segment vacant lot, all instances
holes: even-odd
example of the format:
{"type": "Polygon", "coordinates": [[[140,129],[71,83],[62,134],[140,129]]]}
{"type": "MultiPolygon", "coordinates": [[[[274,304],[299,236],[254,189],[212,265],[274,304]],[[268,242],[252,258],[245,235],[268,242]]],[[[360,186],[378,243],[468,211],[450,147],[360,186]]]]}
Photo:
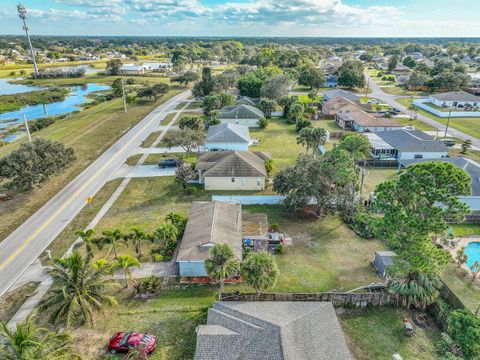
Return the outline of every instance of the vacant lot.
{"type": "MultiPolygon", "coordinates": [[[[182,91],[182,88],[173,88],[161,99],[156,102],[150,101],[142,101],[130,105],[128,114],[124,113],[121,99],[117,99],[103,103],[75,114],[33,134],[34,137],[38,136],[44,138],[61,142],[66,146],[74,148],[77,159],[73,165],[61,174],[52,178],[41,187],[27,193],[17,195],[11,201],[0,203],[0,241],[4,238],[44,204],[55,194],[84,169],[128,130],[142,119],[155,108],[168,99],[182,91]]],[[[26,141],[26,138],[0,148],[0,157],[4,156],[26,141]]]]}

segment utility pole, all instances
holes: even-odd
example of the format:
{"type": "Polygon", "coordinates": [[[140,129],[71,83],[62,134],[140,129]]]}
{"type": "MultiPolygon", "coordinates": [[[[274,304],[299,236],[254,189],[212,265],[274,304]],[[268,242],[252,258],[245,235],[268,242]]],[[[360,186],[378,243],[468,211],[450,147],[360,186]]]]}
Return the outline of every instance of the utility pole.
{"type": "Polygon", "coordinates": [[[26,118],[25,114],[23,114],[23,117],[26,130],[29,140],[29,142],[32,142],[32,140],[29,128],[28,122],[26,118]]]}
{"type": "Polygon", "coordinates": [[[34,67],[34,76],[38,78],[39,72],[38,74],[38,69],[35,57],[35,53],[33,48],[28,30],[29,30],[26,20],[27,20],[27,13],[26,9],[22,4],[18,4],[17,7],[18,14],[21,19],[22,19],[23,23],[23,30],[25,30],[29,45],[32,59],[34,67]]]}
{"type": "Polygon", "coordinates": [[[368,93],[369,85],[370,78],[371,77],[367,76],[367,83],[366,88],[365,97],[368,97],[368,93]]]}
{"type": "Polygon", "coordinates": [[[452,110],[451,106],[449,109],[449,113],[446,126],[444,136],[444,138],[446,138],[449,126],[450,119],[452,110]]]}
{"type": "Polygon", "coordinates": [[[121,78],[122,91],[123,97],[124,109],[125,113],[129,112],[127,111],[126,94],[125,96],[124,82],[123,78],[121,78]]]}

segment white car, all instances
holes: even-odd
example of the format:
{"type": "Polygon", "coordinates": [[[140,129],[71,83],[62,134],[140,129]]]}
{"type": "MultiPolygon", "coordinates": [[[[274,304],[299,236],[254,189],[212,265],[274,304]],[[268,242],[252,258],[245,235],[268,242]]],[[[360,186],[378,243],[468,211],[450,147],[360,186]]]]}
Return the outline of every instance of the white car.
{"type": "Polygon", "coordinates": [[[408,130],[416,130],[414,126],[406,126],[401,129],[408,130]]]}

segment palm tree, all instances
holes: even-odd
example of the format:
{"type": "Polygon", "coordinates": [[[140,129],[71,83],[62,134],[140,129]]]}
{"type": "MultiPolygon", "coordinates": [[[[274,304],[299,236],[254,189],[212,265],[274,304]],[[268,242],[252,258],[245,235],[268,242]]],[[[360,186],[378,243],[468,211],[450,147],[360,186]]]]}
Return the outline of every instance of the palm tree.
{"type": "Polygon", "coordinates": [[[125,288],[128,288],[128,279],[131,278],[131,274],[130,267],[134,266],[139,267],[140,267],[140,262],[135,258],[131,256],[127,255],[123,256],[120,256],[116,258],[116,263],[115,268],[124,270],[125,282],[125,288]]]}
{"type": "Polygon", "coordinates": [[[89,229],[85,230],[76,230],[75,235],[81,238],[86,247],[87,255],[87,256],[90,260],[93,256],[93,245],[95,241],[93,238],[94,233],[95,235],[95,230],[93,229],[89,229]]]}
{"type": "Polygon", "coordinates": [[[130,229],[131,232],[127,235],[127,239],[131,240],[135,247],[135,250],[138,258],[142,258],[142,251],[141,246],[143,241],[146,240],[152,239],[153,240],[149,235],[138,226],[135,226],[130,229]]]}
{"type": "Polygon", "coordinates": [[[210,251],[209,258],[205,262],[205,268],[210,278],[219,281],[220,285],[220,297],[224,290],[224,285],[225,279],[229,278],[237,273],[239,269],[239,262],[236,257],[231,247],[227,244],[216,244],[210,251]]]}
{"type": "Polygon", "coordinates": [[[274,286],[276,282],[279,272],[274,256],[266,251],[260,251],[258,252],[253,252],[248,255],[242,264],[241,269],[242,276],[247,284],[254,288],[257,293],[258,294],[274,286]]]}
{"type": "Polygon", "coordinates": [[[114,252],[114,256],[115,260],[118,256],[117,255],[116,246],[119,241],[123,241],[127,246],[129,244],[128,243],[125,238],[126,238],[124,234],[118,229],[107,229],[102,232],[102,236],[98,241],[97,243],[96,243],[100,250],[103,246],[105,244],[111,245],[111,247],[106,256],[107,258],[112,248],[114,252]]]}
{"type": "Polygon", "coordinates": [[[39,307],[40,311],[51,309],[53,310],[50,320],[54,324],[64,320],[69,327],[75,321],[92,325],[94,322],[94,311],[99,309],[106,305],[112,305],[116,304],[115,298],[105,294],[107,290],[113,289],[117,284],[111,281],[105,279],[105,271],[102,269],[94,269],[86,258],[82,258],[78,252],[74,252],[70,257],[58,259],[55,259],[54,267],[49,271],[54,281],[53,289],[41,300],[39,307]]]}
{"type": "Polygon", "coordinates": [[[60,360],[81,359],[78,355],[73,352],[70,346],[71,338],[69,334],[61,332],[51,332],[47,329],[34,326],[33,317],[29,316],[24,322],[17,323],[14,330],[9,329],[6,324],[0,323],[0,352],[2,360],[60,360]]]}
{"type": "Polygon", "coordinates": [[[389,288],[391,292],[395,294],[397,298],[397,302],[400,302],[409,309],[412,305],[416,308],[421,309],[425,309],[429,304],[433,303],[439,294],[438,290],[441,285],[440,279],[438,277],[412,273],[403,278],[393,279],[390,283],[389,288]]]}
{"type": "Polygon", "coordinates": [[[305,152],[307,153],[312,150],[314,157],[317,152],[318,145],[324,145],[327,139],[327,134],[325,129],[321,128],[311,128],[307,127],[302,129],[297,136],[297,144],[301,145],[305,147],[305,152]]]}

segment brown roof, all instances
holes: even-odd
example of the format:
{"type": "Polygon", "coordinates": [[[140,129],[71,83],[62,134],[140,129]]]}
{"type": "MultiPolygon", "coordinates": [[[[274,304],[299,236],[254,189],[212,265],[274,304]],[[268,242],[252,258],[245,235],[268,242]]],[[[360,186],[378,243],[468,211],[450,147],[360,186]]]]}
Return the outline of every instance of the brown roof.
{"type": "Polygon", "coordinates": [[[224,243],[230,245],[238,259],[242,260],[242,243],[241,232],[242,220],[241,203],[212,201],[210,202],[193,202],[189,215],[187,225],[182,239],[180,244],[177,261],[203,261],[208,258],[210,249],[216,244],[224,243]]]}
{"type": "Polygon", "coordinates": [[[265,159],[269,158],[267,154],[259,152],[237,151],[221,151],[219,152],[209,152],[201,154],[198,158],[196,169],[203,171],[202,177],[250,177],[267,176],[265,165],[265,159]]]}
{"type": "Polygon", "coordinates": [[[364,108],[358,104],[346,98],[342,97],[334,97],[325,102],[322,106],[322,112],[324,109],[329,111],[329,112],[333,111],[340,112],[346,113],[344,112],[364,111],[364,108]]]}
{"type": "Polygon", "coordinates": [[[378,118],[371,115],[364,111],[360,112],[340,113],[336,115],[345,120],[353,121],[358,125],[362,127],[376,126],[385,127],[398,127],[400,128],[404,126],[390,119],[386,118],[378,118]]]}
{"type": "Polygon", "coordinates": [[[266,213],[254,213],[242,212],[242,235],[244,238],[266,236],[268,233],[268,218],[266,213]]]}

